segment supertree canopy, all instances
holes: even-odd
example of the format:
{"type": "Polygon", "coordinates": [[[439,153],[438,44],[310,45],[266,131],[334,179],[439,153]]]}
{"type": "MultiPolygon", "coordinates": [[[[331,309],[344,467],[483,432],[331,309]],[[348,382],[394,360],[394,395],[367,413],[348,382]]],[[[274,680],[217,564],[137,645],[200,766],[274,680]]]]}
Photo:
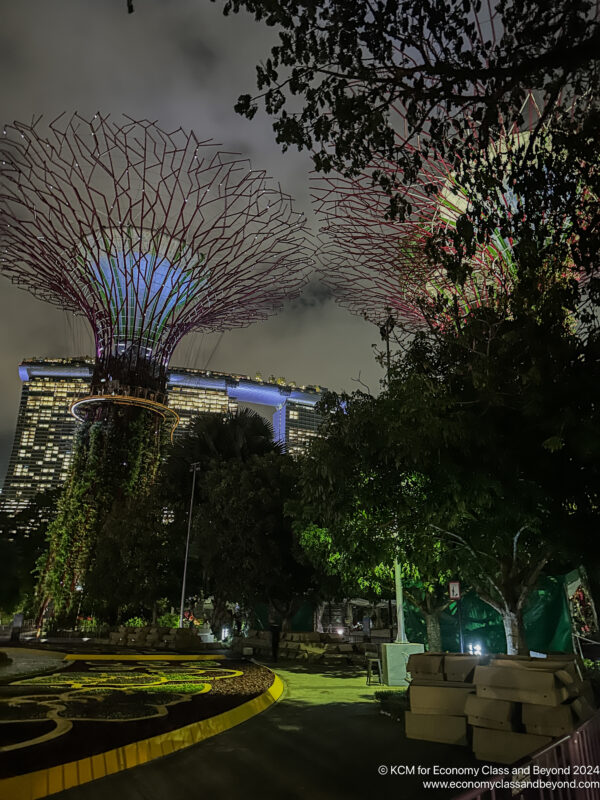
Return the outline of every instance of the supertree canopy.
{"type": "Polygon", "coordinates": [[[175,346],[190,330],[222,331],[266,317],[302,288],[314,248],[306,234],[304,215],[293,210],[290,198],[260,170],[253,170],[249,162],[185,131],[162,132],[153,122],[125,119],[118,123],[98,113],[89,121],[76,114],[67,119],[63,115],[42,129],[42,123],[5,125],[0,138],[0,272],[41,299],[87,318],[95,336],[96,358],[90,394],[76,402],[71,410],[84,424],[80,426],[71,471],[48,534],[49,551],[40,569],[38,600],[42,614],[52,607],[56,615],[68,612],[91,567],[102,532],[117,530],[126,504],[145,497],[161,463],[162,419],[170,421],[171,435],[178,416],[166,406],[167,367],[175,346]]]}
{"type": "MultiPolygon", "coordinates": [[[[490,167],[489,194],[477,198],[488,219],[508,223],[495,228],[487,226],[486,235],[479,238],[469,257],[470,267],[462,281],[451,280],[443,265],[433,261],[427,247],[437,236],[446,252],[451,250],[449,231],[454,232],[473,201],[469,191],[459,183],[452,166],[426,142],[406,143],[405,148],[421,148],[419,180],[404,183],[402,171],[395,162],[376,155],[368,168],[351,178],[338,175],[316,177],[313,195],[316,211],[321,220],[321,245],[322,276],[341,304],[381,326],[390,316],[415,328],[430,323],[441,306],[452,306],[452,314],[465,316],[475,308],[500,301],[510,293],[518,274],[515,240],[509,231],[519,229],[510,221],[525,218],[527,211],[524,200],[514,191],[509,175],[517,172],[528,148],[530,134],[516,125],[500,124],[498,137],[486,150],[484,158],[478,153],[477,170],[486,164],[490,167]],[[390,216],[390,196],[381,186],[381,175],[385,184],[400,189],[411,214],[400,218],[390,216]]],[[[555,241],[565,241],[571,234],[572,223],[560,208],[553,216],[555,241]]],[[[529,95],[523,117],[536,120],[541,116],[534,95],[529,95]]],[[[541,163],[550,140],[540,135],[537,151],[541,163]]],[[[463,158],[468,173],[469,148],[465,147],[463,158]]],[[[435,324],[444,322],[439,316],[435,324]]]]}
{"type": "MultiPolygon", "coordinates": [[[[389,195],[373,181],[371,169],[351,179],[340,176],[318,178],[315,190],[316,210],[323,223],[321,230],[322,246],[319,252],[323,265],[323,279],[332,289],[341,305],[381,326],[389,316],[417,327],[424,325],[428,310],[442,296],[453,296],[464,313],[488,299],[489,293],[507,285],[511,278],[512,264],[509,245],[499,236],[497,241],[479,249],[473,258],[474,270],[460,288],[447,279],[442,269],[431,264],[426,251],[427,244],[438,231],[454,226],[469,203],[462,189],[455,183],[450,165],[441,159],[423,158],[421,180],[405,191],[414,213],[408,221],[389,218],[389,195]]],[[[374,162],[373,170],[394,172],[395,164],[382,159],[374,162]]]]}
{"type": "Polygon", "coordinates": [[[87,318],[95,336],[97,362],[92,383],[92,394],[139,395],[163,402],[167,365],[177,343],[191,330],[221,331],[265,318],[301,289],[311,254],[302,213],[294,212],[291,201],[261,170],[252,170],[250,163],[180,129],[166,133],[150,122],[125,119],[119,123],[99,114],[89,121],[76,114],[69,119],[60,116],[43,131],[39,120],[31,125],[16,123],[4,127],[0,142],[3,189],[0,198],[0,272],[40,298],[87,318]]]}

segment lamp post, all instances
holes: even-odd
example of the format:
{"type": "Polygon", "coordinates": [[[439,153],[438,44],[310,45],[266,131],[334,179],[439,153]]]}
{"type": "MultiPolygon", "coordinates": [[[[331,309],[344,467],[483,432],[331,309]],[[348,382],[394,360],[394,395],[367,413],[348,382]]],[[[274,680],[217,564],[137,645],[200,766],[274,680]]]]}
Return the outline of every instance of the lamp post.
{"type": "MultiPolygon", "coordinates": [[[[401,566],[398,559],[395,555],[394,561],[395,596],[396,602],[397,628],[396,643],[406,643],[405,621],[403,603],[403,592],[401,570],[401,566]]],[[[380,328],[380,334],[386,345],[386,375],[389,388],[391,367],[390,336],[395,326],[395,318],[390,314],[383,325],[380,328]]]]}
{"type": "Polygon", "coordinates": [[[183,621],[184,607],[186,587],[187,569],[191,528],[196,477],[196,472],[200,465],[200,462],[193,462],[190,466],[190,470],[193,474],[192,486],[189,509],[184,566],[183,575],[179,622],[179,628],[183,628],[183,621]]]}

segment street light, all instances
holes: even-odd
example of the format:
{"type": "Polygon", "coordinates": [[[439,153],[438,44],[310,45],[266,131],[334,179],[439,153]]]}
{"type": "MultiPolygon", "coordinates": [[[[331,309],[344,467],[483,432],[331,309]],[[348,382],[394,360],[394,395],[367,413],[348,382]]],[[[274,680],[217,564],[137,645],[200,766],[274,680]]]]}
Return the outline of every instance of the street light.
{"type": "Polygon", "coordinates": [[[190,466],[190,470],[193,474],[192,486],[189,509],[186,543],[182,588],[180,609],[179,622],[179,628],[183,628],[183,622],[184,606],[186,586],[187,569],[191,528],[196,476],[196,471],[200,466],[200,462],[193,462],[190,466]]]}
{"type": "MultiPolygon", "coordinates": [[[[407,643],[405,627],[405,618],[403,604],[403,592],[401,566],[396,555],[394,559],[394,574],[396,605],[397,623],[397,630],[396,643],[407,643]]],[[[396,324],[394,317],[390,314],[383,325],[380,328],[380,334],[382,339],[386,345],[386,373],[388,388],[390,383],[391,367],[390,336],[396,324]]]]}

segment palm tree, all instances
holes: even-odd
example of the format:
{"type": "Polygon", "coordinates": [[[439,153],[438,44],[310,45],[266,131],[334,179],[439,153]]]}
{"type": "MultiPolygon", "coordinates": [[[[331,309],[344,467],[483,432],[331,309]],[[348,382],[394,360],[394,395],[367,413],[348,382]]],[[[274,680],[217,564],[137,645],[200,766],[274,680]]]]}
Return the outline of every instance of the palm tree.
{"type": "MultiPolygon", "coordinates": [[[[282,444],[274,441],[272,426],[256,412],[245,409],[235,413],[219,414],[201,414],[194,419],[187,430],[173,446],[163,468],[162,488],[165,494],[165,506],[172,510],[175,539],[191,521],[188,517],[191,492],[196,514],[207,500],[207,489],[202,479],[202,474],[230,462],[247,462],[251,457],[283,452],[282,444]],[[190,473],[195,470],[199,474],[192,484],[190,473]]],[[[206,585],[206,577],[202,572],[197,543],[192,540],[190,551],[192,580],[197,585],[206,585]]],[[[214,610],[211,624],[214,630],[218,629],[226,614],[226,604],[216,593],[214,597],[214,610]]]]}
{"type": "Polygon", "coordinates": [[[273,430],[271,425],[255,411],[245,409],[240,411],[223,414],[199,414],[191,423],[188,429],[172,447],[165,464],[163,472],[165,488],[173,501],[180,494],[189,494],[190,472],[192,463],[198,464],[198,469],[200,474],[214,462],[224,462],[232,459],[245,462],[252,456],[270,453],[281,453],[283,449],[281,443],[273,441],[273,430]]]}

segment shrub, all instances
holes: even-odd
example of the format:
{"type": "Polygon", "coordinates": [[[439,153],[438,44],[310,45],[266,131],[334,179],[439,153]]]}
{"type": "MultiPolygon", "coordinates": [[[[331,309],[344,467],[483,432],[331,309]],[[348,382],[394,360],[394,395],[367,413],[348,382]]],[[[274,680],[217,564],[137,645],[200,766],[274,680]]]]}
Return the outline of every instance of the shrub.
{"type": "Polygon", "coordinates": [[[381,710],[397,720],[404,722],[404,711],[409,710],[409,705],[407,688],[403,687],[395,690],[382,690],[375,692],[374,697],[381,705],[381,710]]]}
{"type": "Polygon", "coordinates": [[[148,625],[147,621],[142,618],[138,616],[134,616],[124,622],[125,627],[142,628],[148,625]]]}
{"type": "Polygon", "coordinates": [[[157,618],[157,625],[161,627],[170,628],[177,628],[179,625],[179,615],[176,613],[164,613],[157,618]]]}
{"type": "Polygon", "coordinates": [[[590,681],[594,694],[596,705],[600,708],[600,661],[594,661],[590,659],[584,659],[584,678],[590,681]]]}
{"type": "Polygon", "coordinates": [[[92,617],[77,617],[77,629],[83,632],[89,632],[95,630],[97,626],[96,620],[92,617]]]}
{"type": "Polygon", "coordinates": [[[90,616],[88,617],[77,617],[77,630],[92,637],[97,637],[101,638],[106,637],[110,629],[110,625],[90,616]]]}

